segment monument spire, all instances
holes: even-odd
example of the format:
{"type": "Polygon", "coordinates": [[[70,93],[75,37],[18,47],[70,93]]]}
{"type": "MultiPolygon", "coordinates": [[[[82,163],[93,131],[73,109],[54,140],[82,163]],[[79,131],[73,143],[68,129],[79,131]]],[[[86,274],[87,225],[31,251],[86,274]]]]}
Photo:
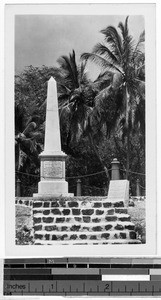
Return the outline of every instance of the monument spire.
{"type": "Polygon", "coordinates": [[[40,165],[41,163],[40,174],[41,179],[38,185],[38,194],[34,194],[34,197],[40,197],[61,196],[59,195],[66,196],[73,196],[73,194],[68,194],[68,184],[65,180],[65,162],[66,154],[61,151],[61,142],[60,135],[59,116],[58,107],[57,90],[55,78],[51,77],[48,82],[47,95],[46,119],[45,132],[45,138],[44,151],[40,155],[40,165]]]}
{"type": "Polygon", "coordinates": [[[61,152],[61,144],[60,135],[59,116],[58,107],[57,94],[57,90],[55,78],[51,77],[48,82],[47,97],[46,119],[45,132],[45,138],[44,153],[49,154],[53,154],[57,152],[61,152]]]}

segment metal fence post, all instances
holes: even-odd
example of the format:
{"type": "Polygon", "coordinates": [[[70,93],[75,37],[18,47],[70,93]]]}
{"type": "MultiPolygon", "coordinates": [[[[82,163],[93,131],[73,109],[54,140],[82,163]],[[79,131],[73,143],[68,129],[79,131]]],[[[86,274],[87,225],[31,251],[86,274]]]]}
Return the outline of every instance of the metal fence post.
{"type": "Polygon", "coordinates": [[[16,195],[17,197],[21,197],[21,180],[18,178],[16,182],[16,195]]]}
{"type": "Polygon", "coordinates": [[[79,178],[77,181],[77,196],[81,196],[81,180],[79,178]]]}
{"type": "Polygon", "coordinates": [[[118,158],[114,158],[112,162],[111,163],[111,169],[112,167],[111,176],[111,180],[120,180],[120,162],[116,159],[118,158]]]}
{"type": "Polygon", "coordinates": [[[136,195],[137,197],[141,196],[140,185],[140,181],[138,178],[136,181],[136,195]]]}

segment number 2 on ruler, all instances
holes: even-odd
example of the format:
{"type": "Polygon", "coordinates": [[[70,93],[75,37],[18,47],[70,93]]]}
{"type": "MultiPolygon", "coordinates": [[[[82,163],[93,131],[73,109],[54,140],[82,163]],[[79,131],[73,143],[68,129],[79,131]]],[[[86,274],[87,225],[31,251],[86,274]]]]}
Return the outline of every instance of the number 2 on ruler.
{"type": "Polygon", "coordinates": [[[109,284],[106,284],[104,290],[104,292],[108,291],[109,287],[109,284]]]}

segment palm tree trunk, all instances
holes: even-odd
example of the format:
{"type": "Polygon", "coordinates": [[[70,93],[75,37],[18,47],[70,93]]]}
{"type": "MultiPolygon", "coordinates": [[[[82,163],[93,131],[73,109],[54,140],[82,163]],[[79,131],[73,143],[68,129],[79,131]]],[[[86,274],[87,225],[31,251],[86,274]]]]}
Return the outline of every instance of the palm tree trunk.
{"type": "Polygon", "coordinates": [[[19,197],[21,196],[21,182],[19,177],[20,165],[20,152],[21,154],[20,147],[20,143],[18,146],[18,165],[17,169],[18,173],[16,175],[16,196],[19,197]]]}
{"type": "MultiPolygon", "coordinates": [[[[20,154],[21,155],[21,149],[20,149],[20,144],[18,145],[18,172],[20,171],[20,166],[21,166],[20,160],[21,160],[20,154]]],[[[19,173],[18,173],[19,174],[19,173]]],[[[18,176],[19,176],[19,175],[18,176]]]]}
{"type": "Polygon", "coordinates": [[[107,178],[107,182],[109,186],[109,184],[110,178],[109,173],[107,168],[104,164],[99,154],[98,150],[93,141],[92,135],[93,134],[89,133],[89,139],[92,147],[94,151],[102,166],[105,172],[107,178]]]}
{"type": "Polygon", "coordinates": [[[129,135],[130,137],[129,128],[129,95],[127,87],[127,86],[125,83],[124,90],[124,97],[125,113],[125,122],[126,138],[126,178],[128,181],[129,175],[129,170],[130,154],[130,147],[129,142],[130,144],[130,140],[129,135]]]}
{"type": "Polygon", "coordinates": [[[126,111],[126,126],[125,124],[126,128],[127,142],[126,152],[127,150],[126,157],[126,178],[128,181],[129,177],[129,171],[130,155],[130,139],[129,124],[129,95],[128,90],[126,85],[125,87],[125,95],[126,111]]]}
{"type": "Polygon", "coordinates": [[[130,157],[130,143],[129,132],[129,128],[127,128],[127,147],[126,162],[126,178],[128,181],[129,177],[129,171],[130,157]]]}

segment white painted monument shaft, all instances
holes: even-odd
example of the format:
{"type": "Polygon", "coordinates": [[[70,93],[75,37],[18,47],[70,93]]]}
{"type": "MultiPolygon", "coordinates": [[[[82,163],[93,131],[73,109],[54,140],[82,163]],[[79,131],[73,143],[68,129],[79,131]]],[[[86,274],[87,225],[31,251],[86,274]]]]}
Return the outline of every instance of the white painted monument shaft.
{"type": "Polygon", "coordinates": [[[57,95],[57,91],[56,82],[52,76],[48,82],[47,99],[46,119],[45,134],[45,140],[44,153],[49,154],[51,154],[55,152],[61,152],[60,130],[59,121],[58,106],[57,95]]]}
{"type": "Polygon", "coordinates": [[[44,151],[40,155],[41,167],[40,171],[41,179],[38,185],[38,194],[34,194],[35,197],[62,196],[73,196],[72,194],[68,194],[68,184],[65,180],[65,162],[66,154],[61,151],[61,143],[60,134],[59,117],[58,106],[57,91],[56,82],[52,76],[48,82],[47,97],[46,119],[45,134],[45,138],[44,151]]]}

